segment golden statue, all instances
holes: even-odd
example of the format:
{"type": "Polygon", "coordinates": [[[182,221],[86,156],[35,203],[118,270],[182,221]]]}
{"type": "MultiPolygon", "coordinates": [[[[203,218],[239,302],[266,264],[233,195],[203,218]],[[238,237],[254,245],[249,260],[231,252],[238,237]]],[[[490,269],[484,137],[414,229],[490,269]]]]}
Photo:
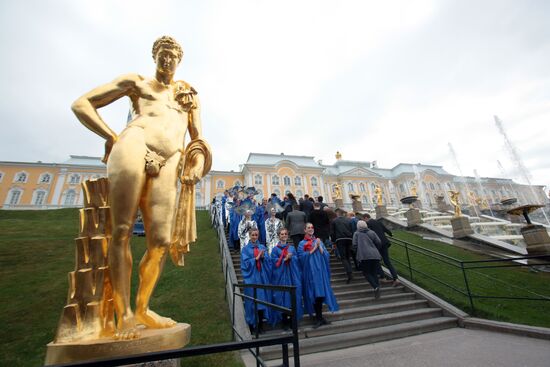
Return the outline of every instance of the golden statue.
{"type": "Polygon", "coordinates": [[[381,187],[377,185],[375,188],[375,193],[377,200],[377,205],[379,206],[383,205],[383,201],[382,196],[383,191],[382,191],[381,187]]]}
{"type": "Polygon", "coordinates": [[[459,201],[459,197],[460,193],[457,191],[449,191],[451,204],[454,206],[454,215],[455,217],[459,217],[462,215],[459,201]]]}
{"type": "Polygon", "coordinates": [[[342,159],[342,155],[338,150],[335,155],[335,157],[337,160],[341,160],[342,159]]]}
{"type": "Polygon", "coordinates": [[[412,186],[411,191],[411,196],[417,196],[417,190],[416,186],[412,186]]]}
{"type": "Polygon", "coordinates": [[[154,77],[148,78],[135,74],[124,75],[83,95],[73,103],[72,109],[81,123],[93,132],[106,139],[104,161],[107,167],[112,238],[108,248],[107,261],[113,293],[113,300],[116,317],[116,339],[134,339],[141,335],[136,325],[144,325],[147,329],[169,328],[177,324],[174,320],[158,315],[149,308],[150,299],[162,271],[166,256],[170,253],[172,260],[178,265],[183,265],[183,254],[188,251],[188,244],[196,240],[196,230],[194,212],[194,186],[211,168],[211,155],[209,146],[202,138],[199,101],[196,90],[187,83],[173,79],[177,67],[183,56],[182,48],[172,37],[164,36],[155,41],[151,52],[156,64],[156,73],[154,77]],[[147,249],[140,263],[139,272],[139,287],[137,292],[135,313],[131,310],[130,295],[130,283],[132,268],[132,259],[129,243],[138,207],[141,211],[147,235],[147,249]],[[125,96],[131,100],[133,118],[118,136],[103,120],[97,110],[125,96]],[[188,130],[191,141],[184,150],[185,138],[188,130]],[[178,179],[182,182],[178,200],[177,184],[178,179]]]}
{"type": "Polygon", "coordinates": [[[337,183],[332,186],[333,199],[335,200],[342,199],[342,196],[341,185],[337,183]]]}

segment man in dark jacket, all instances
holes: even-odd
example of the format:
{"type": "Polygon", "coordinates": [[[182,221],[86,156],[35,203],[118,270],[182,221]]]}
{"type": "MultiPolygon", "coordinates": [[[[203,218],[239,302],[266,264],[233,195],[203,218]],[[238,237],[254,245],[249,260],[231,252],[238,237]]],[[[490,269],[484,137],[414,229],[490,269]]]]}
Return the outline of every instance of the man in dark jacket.
{"type": "Polygon", "coordinates": [[[329,217],[326,211],[321,210],[321,204],[317,202],[313,204],[313,210],[310,214],[309,218],[309,222],[313,224],[314,228],[314,232],[318,238],[320,238],[324,245],[328,247],[327,240],[330,234],[330,224],[329,217]]]}
{"type": "MultiPolygon", "coordinates": [[[[304,198],[300,203],[300,210],[304,212],[306,215],[306,220],[310,222],[309,216],[313,209],[314,209],[313,204],[309,199],[309,195],[305,193],[304,198]]],[[[316,233],[317,235],[319,234],[317,233],[316,233]]]]}
{"type": "Polygon", "coordinates": [[[297,249],[299,243],[304,239],[305,232],[306,216],[304,212],[300,211],[297,203],[294,203],[292,207],[294,209],[286,215],[285,226],[288,230],[291,238],[297,249]]]}
{"type": "Polygon", "coordinates": [[[340,209],[337,209],[337,218],[332,221],[330,225],[330,233],[332,241],[336,244],[341,260],[348,277],[347,282],[348,284],[353,279],[352,272],[352,267],[349,259],[354,257],[352,251],[352,240],[353,234],[350,220],[346,216],[346,212],[340,209]]]}
{"type": "MultiPolygon", "coordinates": [[[[389,254],[389,247],[391,244],[387,238],[386,233],[390,236],[392,236],[392,232],[381,222],[372,218],[367,212],[364,216],[367,224],[369,228],[377,234],[381,241],[381,245],[379,247],[379,251],[383,261],[386,266],[390,272],[393,280],[393,286],[397,286],[400,282],[399,282],[397,273],[390,259],[389,254]]],[[[383,277],[385,277],[380,265],[379,274],[383,277]]]]}

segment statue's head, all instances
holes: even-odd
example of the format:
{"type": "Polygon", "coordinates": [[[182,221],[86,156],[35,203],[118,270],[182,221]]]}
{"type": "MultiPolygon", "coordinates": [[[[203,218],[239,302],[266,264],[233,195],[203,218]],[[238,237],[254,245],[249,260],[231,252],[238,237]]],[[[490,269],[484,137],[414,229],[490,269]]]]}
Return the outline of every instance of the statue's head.
{"type": "Polygon", "coordinates": [[[174,70],[180,62],[183,56],[183,51],[181,47],[173,37],[167,36],[162,36],[154,42],[152,50],[152,54],[153,58],[157,64],[157,66],[163,69],[169,68],[174,70]]]}

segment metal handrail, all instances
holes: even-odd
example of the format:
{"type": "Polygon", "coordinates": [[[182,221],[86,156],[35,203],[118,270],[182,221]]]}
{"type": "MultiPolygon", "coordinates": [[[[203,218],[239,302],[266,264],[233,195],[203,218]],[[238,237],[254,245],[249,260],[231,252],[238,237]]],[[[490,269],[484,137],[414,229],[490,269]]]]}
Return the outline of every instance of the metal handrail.
{"type": "MultiPolygon", "coordinates": [[[[521,256],[512,258],[498,259],[468,260],[459,260],[445,254],[413,244],[403,240],[394,238],[390,238],[391,243],[404,247],[407,261],[406,263],[396,259],[392,260],[408,268],[410,279],[412,282],[414,273],[421,275],[451,289],[456,292],[468,297],[472,314],[476,313],[474,299],[492,299],[515,300],[544,301],[550,301],[550,296],[548,297],[535,292],[527,291],[530,293],[535,294],[539,297],[523,297],[497,296],[478,294],[473,293],[470,287],[470,283],[468,277],[468,272],[477,269],[494,269],[511,267],[536,266],[543,266],[550,265],[550,256],[546,255],[537,255],[521,256]],[[463,276],[465,291],[432,275],[413,267],[409,251],[420,254],[456,268],[460,268],[463,276]],[[537,264],[522,264],[517,262],[524,260],[534,260],[538,260],[537,264]],[[476,265],[484,263],[488,265],[476,265]]],[[[499,280],[483,273],[473,272],[478,275],[482,275],[495,281],[499,280]]]]}

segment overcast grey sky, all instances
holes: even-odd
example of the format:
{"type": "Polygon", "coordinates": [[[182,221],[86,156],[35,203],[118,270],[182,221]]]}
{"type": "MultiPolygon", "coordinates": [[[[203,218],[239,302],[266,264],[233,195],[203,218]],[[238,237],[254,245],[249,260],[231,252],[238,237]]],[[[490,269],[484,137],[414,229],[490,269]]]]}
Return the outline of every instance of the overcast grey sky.
{"type": "MultiPolygon", "coordinates": [[[[251,152],[281,153],[312,156],[331,164],[338,149],[346,160],[377,160],[380,167],[390,168],[401,162],[443,165],[450,173],[459,174],[447,145],[452,142],[463,174],[472,175],[475,168],[481,176],[503,177],[496,163],[500,159],[508,176],[522,182],[492,118],[498,114],[536,184],[550,185],[550,152],[548,127],[550,120],[550,1],[536,1],[296,1],[5,1],[0,2],[0,37],[4,55],[0,60],[2,122],[0,160],[62,162],[69,154],[99,156],[103,155],[103,141],[80,125],[69,109],[72,101],[90,89],[128,72],[151,76],[155,71],[150,49],[157,36],[172,35],[183,45],[185,55],[176,77],[188,81],[198,90],[202,105],[203,133],[214,149],[214,170],[237,170],[251,152]]],[[[116,132],[124,129],[129,101],[123,99],[99,111],[116,132]]]]}

